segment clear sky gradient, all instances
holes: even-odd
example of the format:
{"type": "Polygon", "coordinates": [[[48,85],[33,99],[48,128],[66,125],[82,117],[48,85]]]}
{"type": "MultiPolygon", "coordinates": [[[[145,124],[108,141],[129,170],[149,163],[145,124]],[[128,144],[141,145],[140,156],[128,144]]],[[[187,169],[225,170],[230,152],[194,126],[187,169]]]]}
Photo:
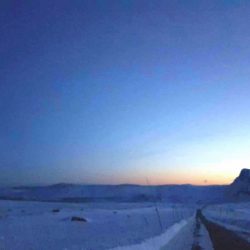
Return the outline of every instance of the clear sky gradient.
{"type": "Polygon", "coordinates": [[[239,173],[240,169],[250,167],[250,1],[115,1],[8,1],[0,2],[0,185],[48,184],[60,182],[83,183],[133,183],[146,184],[147,177],[152,184],[175,183],[210,184],[230,183],[239,173]]]}

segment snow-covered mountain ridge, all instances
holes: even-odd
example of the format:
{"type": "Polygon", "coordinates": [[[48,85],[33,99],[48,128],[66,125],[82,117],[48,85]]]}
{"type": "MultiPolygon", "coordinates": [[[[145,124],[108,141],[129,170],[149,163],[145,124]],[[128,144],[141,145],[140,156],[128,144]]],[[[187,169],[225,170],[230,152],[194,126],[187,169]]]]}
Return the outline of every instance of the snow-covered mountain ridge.
{"type": "Polygon", "coordinates": [[[163,201],[175,203],[198,203],[202,204],[207,203],[218,203],[231,200],[250,200],[250,169],[243,169],[240,174],[231,185],[198,186],[188,185],[167,185],[153,186],[131,185],[87,185],[65,184],[57,184],[49,186],[29,187],[0,188],[0,199],[28,200],[51,201],[78,202],[95,202],[99,201],[126,202],[145,202],[163,201]]]}
{"type": "Polygon", "coordinates": [[[145,202],[164,201],[178,203],[195,203],[214,202],[218,202],[223,199],[223,195],[227,186],[203,186],[181,185],[146,186],[132,185],[64,185],[57,185],[41,187],[32,187],[6,188],[0,189],[0,199],[29,200],[54,201],[77,202],[111,201],[116,202],[145,202]]]}

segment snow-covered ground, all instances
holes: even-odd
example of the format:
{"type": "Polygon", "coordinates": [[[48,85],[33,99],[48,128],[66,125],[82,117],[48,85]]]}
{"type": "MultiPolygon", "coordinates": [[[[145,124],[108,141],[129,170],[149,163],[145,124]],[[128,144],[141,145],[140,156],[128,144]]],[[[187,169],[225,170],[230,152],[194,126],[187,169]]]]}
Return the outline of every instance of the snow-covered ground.
{"type": "Polygon", "coordinates": [[[180,232],[182,228],[186,227],[188,223],[188,221],[193,219],[193,215],[191,218],[182,220],[181,221],[176,223],[168,228],[161,234],[159,235],[145,240],[141,243],[126,246],[122,247],[118,247],[111,249],[114,250],[150,250],[161,249],[170,241],[175,237],[176,237],[179,232],[180,232]]]}
{"type": "Polygon", "coordinates": [[[190,218],[192,219],[187,220],[187,224],[183,227],[179,231],[165,246],[160,249],[163,250],[184,250],[198,249],[209,250],[213,250],[213,246],[209,235],[208,232],[203,224],[202,225],[200,221],[197,222],[197,218],[196,220],[195,217],[190,218]]]}
{"type": "MultiPolygon", "coordinates": [[[[167,204],[162,204],[158,205],[159,214],[162,227],[155,209],[155,205],[151,203],[109,203],[111,202],[78,204],[70,203],[25,202],[23,201],[0,201],[0,249],[11,250],[44,249],[48,250],[71,249],[76,250],[80,249],[89,250],[108,249],[120,246],[129,246],[141,243],[148,239],[156,237],[167,232],[173,232],[173,227],[178,231],[187,223],[187,219],[191,217],[195,211],[195,207],[190,206],[167,204]],[[72,216],[85,218],[88,222],[71,221],[72,216]]],[[[168,236],[165,233],[166,242],[168,236]]]]}
{"type": "Polygon", "coordinates": [[[224,227],[234,231],[239,234],[250,242],[250,202],[245,202],[247,203],[231,203],[218,205],[210,206],[203,210],[203,213],[208,219],[217,223],[224,227]]]}
{"type": "Polygon", "coordinates": [[[141,243],[122,247],[118,247],[111,250],[184,250],[182,249],[189,250],[194,249],[213,250],[213,246],[209,235],[205,227],[198,218],[192,216],[174,224],[164,231],[161,235],[157,236],[147,239],[141,243]]]}

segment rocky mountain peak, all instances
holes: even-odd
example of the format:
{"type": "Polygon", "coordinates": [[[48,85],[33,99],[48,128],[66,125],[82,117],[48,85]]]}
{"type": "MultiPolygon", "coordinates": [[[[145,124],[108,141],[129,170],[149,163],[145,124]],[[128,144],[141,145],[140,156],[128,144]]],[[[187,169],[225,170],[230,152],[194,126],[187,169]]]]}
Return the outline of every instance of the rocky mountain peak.
{"type": "Polygon", "coordinates": [[[242,169],[240,174],[238,178],[240,179],[238,180],[245,181],[246,181],[250,183],[250,169],[242,169]]]}
{"type": "Polygon", "coordinates": [[[240,173],[240,174],[229,187],[229,195],[233,200],[242,201],[249,201],[250,199],[250,169],[242,169],[240,173]]]}

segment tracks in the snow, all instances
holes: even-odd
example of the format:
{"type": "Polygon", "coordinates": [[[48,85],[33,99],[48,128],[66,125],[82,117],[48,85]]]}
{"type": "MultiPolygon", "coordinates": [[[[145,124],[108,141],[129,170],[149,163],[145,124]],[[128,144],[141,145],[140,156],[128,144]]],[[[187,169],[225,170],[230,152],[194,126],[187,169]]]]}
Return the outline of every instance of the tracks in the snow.
{"type": "Polygon", "coordinates": [[[196,214],[195,222],[194,235],[194,241],[192,246],[192,250],[202,250],[202,247],[200,246],[199,237],[200,237],[201,223],[200,219],[198,215],[198,211],[196,214]]]}
{"type": "MultiPolygon", "coordinates": [[[[204,215],[202,214],[201,210],[197,210],[196,219],[196,221],[201,221],[204,225],[208,231],[212,242],[213,244],[214,250],[250,250],[250,243],[245,240],[232,231],[229,230],[221,226],[206,219],[204,215]]],[[[194,244],[192,250],[197,250],[202,249],[198,247],[200,246],[194,244]]]]}

